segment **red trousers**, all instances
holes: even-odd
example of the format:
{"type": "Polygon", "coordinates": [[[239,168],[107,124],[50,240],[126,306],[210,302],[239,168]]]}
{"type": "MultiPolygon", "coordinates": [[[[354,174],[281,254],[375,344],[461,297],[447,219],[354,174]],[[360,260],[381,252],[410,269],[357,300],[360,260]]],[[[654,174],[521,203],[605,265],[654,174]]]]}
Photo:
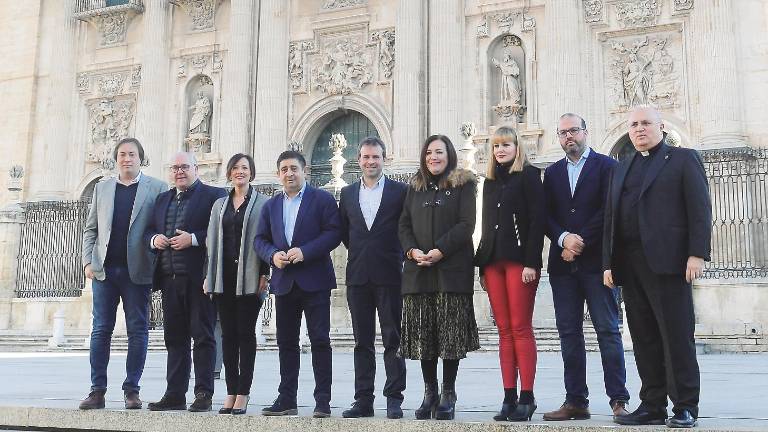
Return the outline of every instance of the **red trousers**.
{"type": "Polygon", "coordinates": [[[523,264],[509,261],[500,261],[484,267],[485,285],[499,334],[499,353],[503,384],[504,388],[516,388],[518,371],[520,376],[520,387],[522,391],[532,391],[536,372],[537,350],[532,325],[532,321],[536,291],[539,281],[538,277],[532,282],[526,284],[522,282],[523,264]]]}

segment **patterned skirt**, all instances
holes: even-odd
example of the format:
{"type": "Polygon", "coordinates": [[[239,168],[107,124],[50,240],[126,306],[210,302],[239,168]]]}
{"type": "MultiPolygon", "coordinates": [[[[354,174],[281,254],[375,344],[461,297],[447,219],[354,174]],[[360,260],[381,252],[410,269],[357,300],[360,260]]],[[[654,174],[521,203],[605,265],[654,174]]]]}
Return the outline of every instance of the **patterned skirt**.
{"type": "Polygon", "coordinates": [[[403,296],[403,310],[400,355],[406,358],[416,360],[425,359],[461,359],[466,357],[466,353],[480,349],[477,325],[474,314],[473,298],[471,294],[440,293],[408,294],[403,296]]]}

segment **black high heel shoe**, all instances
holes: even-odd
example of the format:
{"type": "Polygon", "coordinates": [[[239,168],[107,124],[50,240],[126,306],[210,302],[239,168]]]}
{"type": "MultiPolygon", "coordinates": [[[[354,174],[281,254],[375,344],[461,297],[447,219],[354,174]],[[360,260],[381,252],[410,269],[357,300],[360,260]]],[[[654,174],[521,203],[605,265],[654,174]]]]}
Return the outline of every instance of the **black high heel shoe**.
{"type": "Polygon", "coordinates": [[[453,420],[455,416],[455,405],[457,400],[457,396],[454,388],[447,388],[443,387],[441,395],[440,402],[435,411],[434,418],[437,420],[453,420]]]}
{"type": "Polygon", "coordinates": [[[503,403],[500,410],[497,415],[493,415],[493,420],[498,421],[507,421],[511,413],[514,412],[517,406],[517,401],[512,403],[503,403]]]}
{"type": "Polygon", "coordinates": [[[245,405],[241,408],[234,408],[231,410],[231,414],[234,415],[241,415],[246,414],[248,405],[250,400],[250,396],[248,394],[246,397],[246,401],[245,405]]]}
{"type": "Polygon", "coordinates": [[[415,410],[415,416],[417,420],[425,420],[433,418],[435,416],[435,412],[439,402],[437,383],[425,383],[425,389],[424,398],[420,407],[415,410]]]}
{"type": "MultiPolygon", "coordinates": [[[[233,409],[232,407],[226,408],[228,407],[223,407],[218,410],[218,414],[223,414],[221,415],[227,414],[231,414],[233,409]]],[[[234,405],[234,400],[233,403],[234,405]]]]}
{"type": "Polygon", "coordinates": [[[535,398],[532,403],[526,404],[518,404],[514,411],[506,418],[510,421],[530,421],[537,407],[535,398]]]}

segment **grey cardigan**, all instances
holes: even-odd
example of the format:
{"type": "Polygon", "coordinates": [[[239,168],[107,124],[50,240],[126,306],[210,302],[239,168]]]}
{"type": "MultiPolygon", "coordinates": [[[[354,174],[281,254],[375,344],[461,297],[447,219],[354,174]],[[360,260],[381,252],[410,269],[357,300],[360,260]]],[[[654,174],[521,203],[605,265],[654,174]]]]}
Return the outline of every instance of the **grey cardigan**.
{"type": "MultiPolygon", "coordinates": [[[[262,208],[267,201],[267,197],[251,188],[251,197],[245,211],[237,275],[236,296],[257,294],[259,279],[260,259],[253,248],[254,241],[262,208]]],[[[223,234],[222,219],[226,208],[229,204],[229,195],[218,199],[213,205],[206,238],[207,252],[206,272],[207,278],[206,293],[223,294],[222,260],[223,249],[223,234]]]]}

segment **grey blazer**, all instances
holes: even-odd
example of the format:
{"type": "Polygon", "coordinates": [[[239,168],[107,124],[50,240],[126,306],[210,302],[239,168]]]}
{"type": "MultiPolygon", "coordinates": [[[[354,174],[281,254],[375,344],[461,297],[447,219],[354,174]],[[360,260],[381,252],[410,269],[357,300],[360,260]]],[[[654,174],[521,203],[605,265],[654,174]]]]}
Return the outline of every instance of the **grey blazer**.
{"type": "MultiPolygon", "coordinates": [[[[268,198],[251,188],[251,198],[245,210],[243,228],[240,249],[236,288],[235,292],[237,296],[257,294],[259,279],[260,259],[252,246],[254,242],[263,205],[267,202],[268,198]]],[[[223,257],[223,234],[222,219],[226,208],[229,204],[229,195],[217,200],[213,205],[209,222],[206,241],[207,249],[206,279],[207,277],[206,293],[223,294],[223,277],[222,273],[223,257]]]]}
{"type": "MultiPolygon", "coordinates": [[[[147,224],[151,217],[153,207],[157,196],[168,189],[166,183],[142,173],[139,182],[132,210],[127,241],[127,257],[129,274],[132,282],[136,284],[151,284],[155,266],[155,257],[143,239],[144,234],[147,224]]],[[[83,267],[90,263],[95,278],[102,281],[106,278],[103,266],[111,233],[116,182],[116,178],[110,178],[96,184],[92,201],[83,233],[82,248],[82,257],[83,267]]]]}

